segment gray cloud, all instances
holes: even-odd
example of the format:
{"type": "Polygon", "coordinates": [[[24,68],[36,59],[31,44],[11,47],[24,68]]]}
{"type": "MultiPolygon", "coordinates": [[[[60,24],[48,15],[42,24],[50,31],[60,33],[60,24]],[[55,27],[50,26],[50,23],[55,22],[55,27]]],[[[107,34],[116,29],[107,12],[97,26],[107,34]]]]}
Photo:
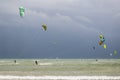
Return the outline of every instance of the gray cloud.
{"type": "Polygon", "coordinates": [[[119,24],[120,18],[120,4],[119,6],[120,1],[118,0],[65,0],[12,0],[10,1],[6,0],[2,0],[0,4],[0,38],[1,38],[0,42],[2,45],[0,46],[1,48],[0,53],[6,58],[9,52],[13,57],[16,52],[21,53],[20,57],[27,57],[28,53],[31,53],[31,57],[35,54],[37,55],[35,56],[42,55],[41,57],[47,57],[52,55],[52,57],[57,57],[58,54],[61,57],[72,57],[72,56],[77,57],[85,56],[90,55],[87,57],[93,57],[93,55],[88,54],[91,53],[95,53],[93,52],[92,52],[90,46],[91,48],[94,44],[97,48],[96,53],[99,56],[95,55],[94,57],[109,57],[104,55],[106,55],[111,52],[115,49],[118,49],[120,46],[118,41],[120,40],[120,36],[117,34],[120,34],[120,22],[119,24]],[[99,39],[99,34],[103,34],[106,38],[106,42],[108,46],[108,52],[105,52],[103,48],[102,47],[98,45],[99,39]],[[22,19],[19,15],[19,7],[21,6],[25,7],[25,15],[22,19]],[[46,32],[43,31],[41,25],[43,24],[47,24],[48,26],[48,31],[46,32]],[[103,53],[100,56],[99,53],[103,53]],[[7,55],[3,55],[4,53],[7,55]],[[71,56],[67,56],[70,54],[71,56]],[[76,53],[75,55],[73,54],[76,53]]]}

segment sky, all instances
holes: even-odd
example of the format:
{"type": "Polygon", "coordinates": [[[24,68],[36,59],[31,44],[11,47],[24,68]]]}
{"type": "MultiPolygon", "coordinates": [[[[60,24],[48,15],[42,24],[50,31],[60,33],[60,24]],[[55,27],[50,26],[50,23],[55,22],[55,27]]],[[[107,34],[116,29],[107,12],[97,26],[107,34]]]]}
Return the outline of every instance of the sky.
{"type": "Polygon", "coordinates": [[[0,58],[120,58],[120,26],[120,0],[1,0],[0,5],[0,58]],[[99,37],[100,34],[104,35],[105,39],[105,43],[107,47],[105,50],[101,44],[101,46],[98,44],[100,40],[99,37]],[[19,14],[19,7],[21,7],[22,5],[25,9],[25,15],[22,19],[19,14]],[[48,28],[47,31],[43,31],[42,24],[46,24],[48,28]],[[116,50],[118,55],[114,55],[114,50],[116,50]],[[111,52],[113,55],[111,56],[110,57],[111,52]],[[95,49],[92,48],[95,46],[95,49]]]}

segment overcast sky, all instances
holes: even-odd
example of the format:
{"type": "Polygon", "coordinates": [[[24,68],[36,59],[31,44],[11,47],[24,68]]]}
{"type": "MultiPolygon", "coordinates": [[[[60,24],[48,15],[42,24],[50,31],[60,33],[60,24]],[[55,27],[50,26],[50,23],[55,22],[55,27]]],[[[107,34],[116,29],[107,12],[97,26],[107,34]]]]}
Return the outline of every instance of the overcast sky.
{"type": "Polygon", "coordinates": [[[59,58],[120,58],[120,4],[120,0],[1,0],[0,5],[0,58],[54,58],[58,57],[59,58]],[[103,34],[106,40],[105,43],[107,45],[107,49],[105,49],[101,46],[98,44],[100,40],[99,37],[100,34],[103,34]],[[25,8],[25,15],[22,19],[19,15],[19,7],[22,6],[25,8]],[[49,30],[45,31],[44,31],[41,26],[43,24],[47,24],[49,30]],[[114,52],[114,50],[117,50],[117,55],[115,55],[109,56],[111,55],[109,54],[114,52]],[[95,50],[94,51],[93,46],[95,46],[95,50]]]}

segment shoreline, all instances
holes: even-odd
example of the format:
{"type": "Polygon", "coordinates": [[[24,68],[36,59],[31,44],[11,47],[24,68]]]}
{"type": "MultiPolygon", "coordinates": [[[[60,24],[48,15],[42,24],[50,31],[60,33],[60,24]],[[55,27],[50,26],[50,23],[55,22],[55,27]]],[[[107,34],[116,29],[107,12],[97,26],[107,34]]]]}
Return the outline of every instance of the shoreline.
{"type": "Polygon", "coordinates": [[[14,76],[4,75],[0,75],[0,79],[9,80],[18,80],[16,79],[21,80],[38,80],[42,79],[47,80],[112,80],[110,79],[115,80],[120,80],[120,76],[45,76],[47,75],[41,76],[14,76]]]}

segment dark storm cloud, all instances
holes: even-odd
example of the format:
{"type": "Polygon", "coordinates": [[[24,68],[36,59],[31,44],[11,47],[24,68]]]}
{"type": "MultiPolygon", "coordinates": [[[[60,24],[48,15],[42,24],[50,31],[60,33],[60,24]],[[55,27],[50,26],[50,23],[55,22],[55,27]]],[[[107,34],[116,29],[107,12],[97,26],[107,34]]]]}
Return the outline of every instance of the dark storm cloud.
{"type": "MultiPolygon", "coordinates": [[[[99,0],[101,1],[95,0],[23,0],[25,1],[17,0],[12,0],[10,1],[6,0],[2,0],[0,4],[0,51],[1,57],[31,57],[46,58],[44,57],[50,58],[59,57],[76,58],[74,57],[81,58],[97,58],[95,57],[102,58],[109,58],[109,53],[113,52],[114,49],[118,50],[118,52],[120,52],[118,48],[120,47],[119,43],[120,37],[118,34],[120,34],[119,30],[120,30],[119,24],[120,18],[120,4],[119,6],[120,1],[118,0],[99,0]],[[101,45],[100,47],[98,44],[99,38],[99,34],[104,34],[104,35],[106,39],[106,43],[108,46],[107,50],[104,50],[101,45]],[[22,18],[19,16],[19,7],[21,6],[25,7],[25,16],[26,17],[22,18]],[[40,26],[44,23],[48,25],[48,31],[44,32],[40,26]],[[96,50],[95,53],[92,49],[93,46],[96,46],[96,50]]],[[[120,57],[120,54],[118,54],[118,57],[120,57]]]]}

